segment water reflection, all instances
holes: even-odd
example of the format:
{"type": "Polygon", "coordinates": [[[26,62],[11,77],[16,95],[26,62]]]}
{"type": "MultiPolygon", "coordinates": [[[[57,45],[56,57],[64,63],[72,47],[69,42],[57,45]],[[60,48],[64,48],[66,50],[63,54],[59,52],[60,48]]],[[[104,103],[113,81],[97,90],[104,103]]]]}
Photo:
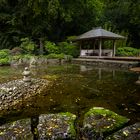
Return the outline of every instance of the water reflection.
{"type": "Polygon", "coordinates": [[[136,83],[138,85],[140,85],[140,75],[139,75],[137,80],[136,83]]]}
{"type": "MultiPolygon", "coordinates": [[[[21,110],[16,112],[15,110],[11,113],[3,117],[10,119],[13,118],[17,119],[16,117],[20,118],[36,116],[40,114],[48,113],[65,112],[70,112],[79,116],[83,116],[84,113],[94,106],[101,106],[109,109],[119,114],[126,116],[134,121],[139,120],[140,113],[139,108],[140,99],[139,98],[140,86],[136,85],[135,82],[137,79],[138,74],[127,71],[123,71],[115,69],[100,68],[91,66],[77,65],[64,65],[60,66],[51,66],[36,68],[38,67],[30,68],[34,78],[50,78],[53,82],[52,87],[43,92],[44,94],[33,97],[23,102],[21,110]]],[[[4,68],[0,68],[0,83],[10,80],[14,77],[19,78],[23,75],[21,75],[23,68],[14,69],[12,68],[6,68],[4,71],[4,68]],[[4,80],[1,78],[4,77],[4,80]]]]}
{"type": "MultiPolygon", "coordinates": [[[[80,71],[82,72],[86,72],[90,71],[94,69],[95,70],[96,68],[98,75],[98,79],[101,80],[102,78],[102,73],[104,73],[105,69],[106,68],[100,68],[88,66],[84,65],[80,65],[80,71]]],[[[112,74],[113,79],[115,76],[115,71],[117,70],[113,69],[107,70],[109,69],[105,70],[110,72],[110,74],[112,74]]]]}

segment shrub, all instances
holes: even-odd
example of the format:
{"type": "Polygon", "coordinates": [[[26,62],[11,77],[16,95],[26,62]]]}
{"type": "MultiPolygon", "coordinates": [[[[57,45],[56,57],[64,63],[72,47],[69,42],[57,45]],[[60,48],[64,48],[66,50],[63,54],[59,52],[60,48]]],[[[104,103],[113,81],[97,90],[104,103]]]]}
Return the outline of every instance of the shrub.
{"type": "Polygon", "coordinates": [[[36,44],[28,38],[22,38],[21,41],[22,42],[20,46],[20,48],[24,49],[26,53],[32,54],[34,52],[36,48],[36,44]]]}
{"type": "Polygon", "coordinates": [[[5,51],[0,51],[0,59],[1,59],[5,58],[9,56],[8,53],[4,52],[5,51]]]}
{"type": "Polygon", "coordinates": [[[27,55],[16,55],[12,56],[13,61],[14,60],[18,60],[24,58],[29,59],[34,56],[30,54],[25,54],[27,55]]]}
{"type": "Polygon", "coordinates": [[[0,65],[5,65],[9,64],[9,50],[5,49],[4,50],[0,50],[0,65]]]}
{"type": "Polygon", "coordinates": [[[116,55],[121,56],[138,56],[140,52],[140,50],[135,48],[129,47],[121,47],[117,49],[116,54],[116,55]]]}
{"type": "Polygon", "coordinates": [[[70,55],[74,57],[77,57],[79,55],[79,51],[78,47],[72,44],[73,43],[64,42],[60,42],[59,45],[59,50],[62,54],[63,53],[67,55],[70,55]]]}
{"type": "Polygon", "coordinates": [[[48,41],[45,41],[45,42],[44,46],[46,51],[47,51],[48,54],[59,54],[60,53],[58,47],[57,45],[56,47],[56,44],[52,42],[48,41]]]}
{"type": "Polygon", "coordinates": [[[48,55],[47,54],[46,58],[53,59],[64,59],[65,55],[61,53],[62,54],[54,54],[52,53],[48,55]]]}
{"type": "Polygon", "coordinates": [[[9,63],[9,58],[4,58],[0,59],[0,65],[8,65],[9,63]]]}

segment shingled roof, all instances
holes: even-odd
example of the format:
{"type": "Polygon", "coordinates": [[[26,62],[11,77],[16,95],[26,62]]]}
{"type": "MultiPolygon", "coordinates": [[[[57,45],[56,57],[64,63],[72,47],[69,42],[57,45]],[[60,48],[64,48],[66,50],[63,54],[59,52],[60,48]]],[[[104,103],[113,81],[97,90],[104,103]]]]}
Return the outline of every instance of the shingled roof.
{"type": "Polygon", "coordinates": [[[95,39],[93,38],[97,39],[95,38],[109,39],[124,39],[126,38],[122,36],[111,32],[103,29],[100,27],[96,28],[95,28],[79,36],[75,39],[75,41],[86,40],[95,39]]]}

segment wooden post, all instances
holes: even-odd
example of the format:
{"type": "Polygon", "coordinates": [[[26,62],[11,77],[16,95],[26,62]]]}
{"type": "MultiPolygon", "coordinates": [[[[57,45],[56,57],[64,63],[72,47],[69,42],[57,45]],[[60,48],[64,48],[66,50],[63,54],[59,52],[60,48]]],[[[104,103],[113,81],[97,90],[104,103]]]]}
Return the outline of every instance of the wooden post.
{"type": "Polygon", "coordinates": [[[80,57],[81,55],[81,46],[82,42],[79,42],[80,48],[80,57]]]}
{"type": "Polygon", "coordinates": [[[115,57],[116,49],[116,40],[113,40],[113,52],[112,57],[115,57]]]}
{"type": "Polygon", "coordinates": [[[95,42],[96,40],[94,38],[93,43],[93,53],[94,55],[95,47],[95,42]]]}
{"type": "Polygon", "coordinates": [[[99,57],[103,56],[102,55],[102,39],[100,37],[99,42],[99,57]]]}

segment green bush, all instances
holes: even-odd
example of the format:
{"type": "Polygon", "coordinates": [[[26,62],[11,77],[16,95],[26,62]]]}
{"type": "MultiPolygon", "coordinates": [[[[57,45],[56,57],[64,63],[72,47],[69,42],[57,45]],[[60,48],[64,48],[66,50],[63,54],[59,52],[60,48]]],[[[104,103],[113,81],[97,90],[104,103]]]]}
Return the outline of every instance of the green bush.
{"type": "Polygon", "coordinates": [[[119,56],[138,56],[140,52],[140,50],[135,48],[129,47],[119,47],[121,48],[117,48],[116,55],[119,56]]]}
{"type": "Polygon", "coordinates": [[[9,63],[9,58],[4,58],[0,59],[0,65],[8,65],[9,63]]]}
{"type": "Polygon", "coordinates": [[[63,53],[67,55],[70,55],[74,57],[77,57],[79,55],[79,51],[78,47],[72,44],[73,43],[64,42],[60,42],[59,45],[59,50],[62,54],[63,53]]]}
{"type": "Polygon", "coordinates": [[[12,55],[12,60],[18,60],[23,57],[20,55],[14,55],[13,57],[12,55]]]}
{"type": "Polygon", "coordinates": [[[9,50],[5,49],[4,50],[0,50],[0,65],[5,65],[9,64],[9,56],[10,58],[9,54],[9,50]]]}
{"type": "Polygon", "coordinates": [[[36,44],[28,38],[22,38],[21,41],[22,42],[20,46],[20,48],[24,49],[26,53],[31,54],[35,51],[36,47],[36,44]]]}
{"type": "Polygon", "coordinates": [[[45,49],[46,50],[48,54],[59,54],[60,53],[58,47],[57,45],[56,47],[56,44],[52,42],[48,41],[45,41],[44,45],[45,49]]]}
{"type": "Polygon", "coordinates": [[[9,56],[6,52],[2,51],[0,51],[0,59],[1,59],[5,58],[9,56]]]}
{"type": "Polygon", "coordinates": [[[24,58],[30,59],[30,58],[34,56],[35,55],[28,54],[24,54],[26,55],[16,55],[12,56],[13,61],[14,60],[18,60],[24,58]]]}
{"type": "Polygon", "coordinates": [[[56,54],[52,53],[48,55],[47,54],[46,58],[51,59],[64,59],[65,55],[61,53],[62,54],[56,54]]]}

